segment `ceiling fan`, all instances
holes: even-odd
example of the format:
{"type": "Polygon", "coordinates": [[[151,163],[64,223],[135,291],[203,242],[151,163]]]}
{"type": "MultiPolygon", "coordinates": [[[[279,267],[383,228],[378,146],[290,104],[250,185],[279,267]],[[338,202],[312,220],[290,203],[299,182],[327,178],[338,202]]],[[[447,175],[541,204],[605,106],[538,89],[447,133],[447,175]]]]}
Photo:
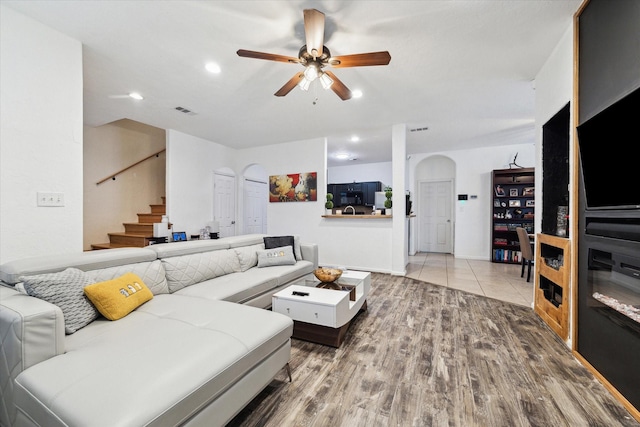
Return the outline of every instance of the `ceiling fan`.
{"type": "Polygon", "coordinates": [[[275,96],[285,96],[297,85],[306,91],[314,80],[319,79],[325,89],[331,88],[343,101],[352,98],[352,92],[330,71],[322,69],[328,66],[335,68],[382,65],[388,65],[391,59],[389,52],[385,51],[347,55],[332,57],[328,48],[324,46],[325,14],[315,9],[304,9],[304,23],[306,42],[300,49],[298,58],[287,56],[240,49],[236,53],[242,57],[301,64],[305,69],[297,73],[275,93],[275,96]]]}

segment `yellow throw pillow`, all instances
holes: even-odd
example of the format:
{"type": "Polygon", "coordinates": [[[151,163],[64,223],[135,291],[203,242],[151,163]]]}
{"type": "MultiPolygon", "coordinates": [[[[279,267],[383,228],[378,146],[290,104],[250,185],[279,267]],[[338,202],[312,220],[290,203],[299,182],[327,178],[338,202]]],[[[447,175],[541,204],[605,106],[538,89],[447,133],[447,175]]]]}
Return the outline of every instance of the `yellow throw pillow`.
{"type": "Polygon", "coordinates": [[[127,273],[122,276],[112,280],[101,282],[86,286],[84,289],[85,294],[103,316],[110,320],[119,320],[144,303],[152,299],[153,295],[149,288],[144,284],[140,277],[133,273],[127,273]]]}

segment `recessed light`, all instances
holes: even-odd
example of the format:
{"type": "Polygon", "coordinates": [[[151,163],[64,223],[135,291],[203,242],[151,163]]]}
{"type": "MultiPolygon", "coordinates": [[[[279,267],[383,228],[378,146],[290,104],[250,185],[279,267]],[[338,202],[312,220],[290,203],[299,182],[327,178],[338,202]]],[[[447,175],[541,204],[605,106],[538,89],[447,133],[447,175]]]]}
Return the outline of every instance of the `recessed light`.
{"type": "Polygon", "coordinates": [[[352,97],[355,98],[360,98],[364,95],[363,94],[361,90],[356,90],[352,91],[352,97]]]}
{"type": "Polygon", "coordinates": [[[350,158],[348,153],[338,153],[334,156],[338,159],[342,159],[341,160],[350,158]]]}
{"type": "Polygon", "coordinates": [[[355,135],[351,137],[350,141],[352,142],[356,142],[360,141],[360,140],[359,136],[355,135]]]}
{"type": "Polygon", "coordinates": [[[215,63],[210,62],[205,65],[206,70],[214,74],[217,74],[221,72],[221,69],[219,65],[215,63]]]}
{"type": "Polygon", "coordinates": [[[129,97],[134,98],[132,99],[140,100],[144,99],[143,96],[136,92],[131,92],[133,93],[129,93],[129,97]]]}

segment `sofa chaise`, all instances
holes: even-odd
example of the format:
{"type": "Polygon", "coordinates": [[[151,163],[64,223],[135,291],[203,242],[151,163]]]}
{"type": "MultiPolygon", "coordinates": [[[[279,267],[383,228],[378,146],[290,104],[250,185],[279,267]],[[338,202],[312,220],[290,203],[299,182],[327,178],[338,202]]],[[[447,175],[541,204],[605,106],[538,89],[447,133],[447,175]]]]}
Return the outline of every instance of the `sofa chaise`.
{"type": "Polygon", "coordinates": [[[287,245],[274,247],[283,241],[264,235],[244,235],[220,239],[159,244],[141,248],[126,248],[39,257],[12,261],[0,266],[0,390],[0,423],[3,427],[24,426],[213,426],[226,424],[270,382],[288,364],[293,323],[290,318],[270,311],[271,296],[292,281],[312,273],[318,262],[318,250],[316,244],[300,244],[297,237],[285,236],[287,245]],[[118,286],[120,294],[141,299],[132,308],[110,300],[118,286]]]}

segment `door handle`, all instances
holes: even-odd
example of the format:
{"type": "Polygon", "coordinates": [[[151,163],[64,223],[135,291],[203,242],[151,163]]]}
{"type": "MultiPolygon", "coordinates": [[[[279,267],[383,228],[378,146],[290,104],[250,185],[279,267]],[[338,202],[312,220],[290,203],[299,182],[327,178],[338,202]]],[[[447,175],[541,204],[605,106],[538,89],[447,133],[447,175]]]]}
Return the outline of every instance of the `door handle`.
{"type": "Polygon", "coordinates": [[[231,221],[231,223],[232,225],[236,223],[235,221],[231,221]]]}

